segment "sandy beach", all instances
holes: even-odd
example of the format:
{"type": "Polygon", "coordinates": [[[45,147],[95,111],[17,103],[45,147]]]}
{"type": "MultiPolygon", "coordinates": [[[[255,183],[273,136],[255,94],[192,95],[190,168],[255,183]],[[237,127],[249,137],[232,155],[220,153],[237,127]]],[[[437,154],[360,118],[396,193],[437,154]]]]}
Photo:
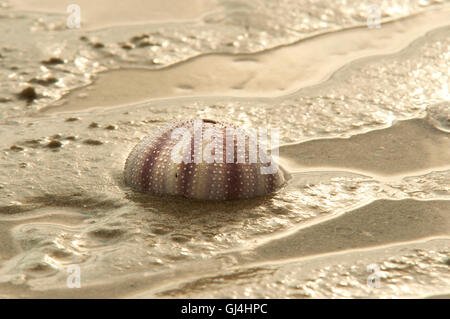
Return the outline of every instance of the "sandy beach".
{"type": "Polygon", "coordinates": [[[380,26],[368,26],[369,11],[364,1],[251,1],[145,1],[135,0],[111,5],[110,1],[77,1],[81,11],[80,28],[69,28],[67,7],[72,1],[33,1],[13,0],[0,3],[0,78],[0,298],[448,298],[450,291],[450,38],[450,1],[395,1],[379,4],[380,26]],[[132,148],[146,135],[173,121],[197,118],[228,122],[243,128],[278,128],[280,141],[278,160],[287,182],[280,190],[262,197],[225,201],[204,201],[136,192],[124,182],[124,164],[132,148]],[[80,287],[68,287],[69,267],[80,269],[80,287]],[[368,276],[377,275],[378,287],[368,284],[368,276]]]}

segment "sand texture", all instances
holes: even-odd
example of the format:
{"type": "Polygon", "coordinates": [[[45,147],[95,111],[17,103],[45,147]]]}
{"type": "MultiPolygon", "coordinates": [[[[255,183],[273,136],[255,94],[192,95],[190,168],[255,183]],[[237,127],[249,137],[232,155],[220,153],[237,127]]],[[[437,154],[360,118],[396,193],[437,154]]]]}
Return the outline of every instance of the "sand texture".
{"type": "Polygon", "coordinates": [[[177,1],[129,1],[107,8],[111,1],[78,1],[82,13],[80,29],[69,29],[66,24],[68,1],[0,1],[0,164],[0,298],[448,298],[450,291],[450,38],[450,1],[391,1],[380,4],[381,28],[368,28],[366,1],[257,0],[177,1]],[[278,128],[280,136],[279,161],[288,183],[269,196],[235,201],[207,202],[137,193],[124,184],[123,171],[127,155],[143,137],[172,121],[197,118],[224,121],[246,128],[278,128]],[[71,264],[80,267],[81,288],[70,288],[67,284],[71,264]],[[380,286],[370,285],[367,280],[376,268],[380,286]]]}

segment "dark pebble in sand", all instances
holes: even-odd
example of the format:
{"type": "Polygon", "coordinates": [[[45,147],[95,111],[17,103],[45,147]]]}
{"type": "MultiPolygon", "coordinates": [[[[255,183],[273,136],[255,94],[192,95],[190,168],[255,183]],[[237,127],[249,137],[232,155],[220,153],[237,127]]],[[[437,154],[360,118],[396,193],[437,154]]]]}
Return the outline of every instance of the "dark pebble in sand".
{"type": "Polygon", "coordinates": [[[29,164],[25,162],[21,162],[19,165],[20,168],[25,168],[29,166],[29,164]]]}
{"type": "Polygon", "coordinates": [[[448,258],[443,262],[447,265],[450,266],[450,258],[448,258]]]}
{"type": "Polygon", "coordinates": [[[152,232],[157,235],[165,235],[171,232],[170,231],[170,230],[165,229],[161,228],[156,228],[152,229],[152,232]]]}
{"type": "Polygon", "coordinates": [[[54,140],[50,141],[47,145],[47,147],[52,148],[59,148],[63,145],[60,141],[56,140],[54,140]]]}
{"type": "Polygon", "coordinates": [[[12,145],[10,148],[11,150],[18,151],[23,151],[24,149],[25,148],[16,145],[12,145]]]}
{"type": "Polygon", "coordinates": [[[94,122],[92,122],[91,124],[90,122],[89,128],[98,128],[99,127],[98,123],[94,122]]]}
{"type": "Polygon", "coordinates": [[[134,48],[135,46],[133,44],[129,43],[123,43],[121,47],[126,50],[130,50],[134,48]]]}
{"type": "Polygon", "coordinates": [[[41,63],[47,65],[52,65],[63,64],[66,62],[63,59],[55,57],[51,57],[51,58],[47,60],[41,61],[41,63]]]}
{"type": "Polygon", "coordinates": [[[70,136],[66,137],[66,140],[70,140],[73,141],[78,139],[78,137],[76,136],[70,136]]]}
{"type": "Polygon", "coordinates": [[[172,239],[172,241],[179,243],[184,243],[190,241],[190,239],[186,237],[182,236],[174,236],[170,238],[172,239]]]}
{"type": "Polygon", "coordinates": [[[87,139],[82,143],[89,145],[101,145],[104,143],[98,140],[91,139],[87,139]]]}
{"type": "Polygon", "coordinates": [[[78,117],[71,117],[69,119],[68,117],[65,121],[67,122],[71,122],[76,121],[81,119],[78,117]]]}
{"type": "Polygon", "coordinates": [[[118,127],[115,125],[109,125],[105,127],[105,129],[112,130],[116,130],[118,127]]]}
{"type": "Polygon", "coordinates": [[[96,237],[100,239],[111,239],[116,238],[120,236],[125,232],[119,229],[100,229],[98,230],[97,230],[89,232],[90,235],[94,237],[96,237]]]}
{"type": "Polygon", "coordinates": [[[143,39],[143,40],[139,42],[138,46],[140,47],[155,46],[160,46],[162,45],[156,42],[151,41],[147,39],[143,39]]]}
{"type": "Polygon", "coordinates": [[[92,46],[95,48],[104,48],[105,46],[103,43],[99,42],[94,42],[96,43],[92,43],[92,46]]]}
{"type": "Polygon", "coordinates": [[[136,36],[133,36],[130,40],[133,42],[137,42],[141,40],[149,37],[149,34],[144,33],[144,34],[136,36]]]}
{"type": "Polygon", "coordinates": [[[47,86],[55,83],[59,80],[55,77],[51,76],[48,77],[43,79],[38,78],[34,78],[29,81],[29,83],[34,83],[39,84],[45,86],[47,86]]]}
{"type": "Polygon", "coordinates": [[[24,89],[19,93],[18,92],[18,96],[20,99],[24,99],[31,102],[32,101],[37,98],[37,94],[35,90],[35,88],[30,86],[24,89]]]}

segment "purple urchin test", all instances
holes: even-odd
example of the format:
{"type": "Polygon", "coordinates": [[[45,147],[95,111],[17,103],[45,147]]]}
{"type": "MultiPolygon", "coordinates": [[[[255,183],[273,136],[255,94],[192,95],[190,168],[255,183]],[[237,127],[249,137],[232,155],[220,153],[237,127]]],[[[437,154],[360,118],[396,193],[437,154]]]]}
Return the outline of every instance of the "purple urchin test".
{"type": "Polygon", "coordinates": [[[268,137],[267,130],[242,129],[232,124],[210,120],[199,119],[175,122],[167,125],[142,139],[133,149],[126,160],[124,172],[125,183],[136,191],[160,195],[177,195],[200,200],[228,200],[250,198],[267,195],[279,189],[285,182],[283,173],[275,160],[278,155],[278,134],[271,134],[270,139],[272,149],[269,154],[267,149],[268,137]]]}

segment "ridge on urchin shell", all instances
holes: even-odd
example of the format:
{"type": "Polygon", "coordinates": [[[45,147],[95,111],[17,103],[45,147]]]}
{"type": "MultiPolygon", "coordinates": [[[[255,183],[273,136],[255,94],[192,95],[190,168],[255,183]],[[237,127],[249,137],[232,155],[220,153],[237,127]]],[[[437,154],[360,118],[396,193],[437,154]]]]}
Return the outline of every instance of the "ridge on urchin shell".
{"type": "Polygon", "coordinates": [[[259,155],[260,142],[249,138],[247,132],[232,124],[208,120],[188,120],[171,123],[142,139],[133,149],[126,160],[124,172],[125,183],[136,191],[162,195],[179,195],[189,198],[204,200],[227,200],[262,196],[273,192],[281,187],[284,183],[284,177],[281,169],[268,173],[262,173],[264,167],[270,166],[266,163],[272,163],[273,159],[269,156],[270,162],[250,161],[250,151],[256,151],[259,155]],[[238,150],[239,136],[226,135],[233,130],[245,137],[245,153],[238,150]],[[180,156],[176,161],[174,155],[178,152],[180,156]],[[206,136],[209,132],[215,132],[213,136],[206,136]],[[183,131],[185,135],[177,134],[183,131]]]}

